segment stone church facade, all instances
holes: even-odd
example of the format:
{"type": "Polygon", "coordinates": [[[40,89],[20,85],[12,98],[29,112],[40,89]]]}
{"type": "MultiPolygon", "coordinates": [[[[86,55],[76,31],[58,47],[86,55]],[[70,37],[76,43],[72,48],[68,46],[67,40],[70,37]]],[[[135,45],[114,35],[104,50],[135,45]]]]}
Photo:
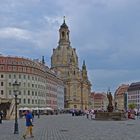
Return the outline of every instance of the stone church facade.
{"type": "Polygon", "coordinates": [[[78,63],[78,57],[76,53],[76,49],[71,47],[70,39],[69,36],[70,32],[68,27],[66,23],[64,18],[63,24],[60,26],[59,33],[59,40],[58,45],[56,49],[53,49],[53,53],[51,57],[51,69],[55,71],[60,77],[63,80],[65,88],[64,91],[64,102],[65,108],[71,109],[75,108],[76,109],[83,109],[81,110],[89,109],[90,103],[91,84],[89,80],[88,79],[86,65],[84,60],[83,62],[82,69],[79,68],[78,63]]]}

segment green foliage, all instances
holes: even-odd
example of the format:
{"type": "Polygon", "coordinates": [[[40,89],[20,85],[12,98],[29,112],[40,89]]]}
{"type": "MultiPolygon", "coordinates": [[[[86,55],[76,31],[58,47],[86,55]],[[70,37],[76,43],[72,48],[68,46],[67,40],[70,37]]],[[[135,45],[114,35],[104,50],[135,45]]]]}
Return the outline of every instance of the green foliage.
{"type": "Polygon", "coordinates": [[[134,109],[136,106],[136,104],[132,103],[128,105],[129,109],[134,109]]]}

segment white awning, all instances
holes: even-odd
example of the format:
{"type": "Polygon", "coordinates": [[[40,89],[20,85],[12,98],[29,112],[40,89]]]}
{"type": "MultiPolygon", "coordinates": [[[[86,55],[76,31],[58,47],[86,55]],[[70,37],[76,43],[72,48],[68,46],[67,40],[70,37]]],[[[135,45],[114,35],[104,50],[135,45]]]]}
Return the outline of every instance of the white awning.
{"type": "Polygon", "coordinates": [[[31,110],[31,108],[27,107],[23,107],[19,108],[19,110],[31,110]]]}
{"type": "Polygon", "coordinates": [[[52,108],[48,107],[44,107],[40,108],[38,107],[32,108],[26,107],[22,107],[18,109],[21,110],[54,110],[52,108]]]}
{"type": "Polygon", "coordinates": [[[33,110],[41,110],[37,107],[33,108],[31,109],[33,110]]]}
{"type": "Polygon", "coordinates": [[[54,110],[52,108],[48,107],[46,107],[45,110],[54,110]]]}

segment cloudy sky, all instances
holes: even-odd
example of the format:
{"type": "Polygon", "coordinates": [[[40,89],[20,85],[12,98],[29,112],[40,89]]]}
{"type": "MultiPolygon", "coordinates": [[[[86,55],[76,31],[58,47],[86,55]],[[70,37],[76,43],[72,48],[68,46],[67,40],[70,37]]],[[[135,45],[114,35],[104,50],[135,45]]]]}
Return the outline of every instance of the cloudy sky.
{"type": "Polygon", "coordinates": [[[58,30],[63,20],[63,16],[66,16],[66,22],[69,27],[70,31],[70,38],[72,47],[76,48],[77,53],[79,57],[79,66],[81,67],[83,60],[87,61],[86,62],[88,73],[89,78],[92,84],[92,90],[98,92],[106,91],[109,87],[112,92],[120,85],[124,83],[125,84],[140,81],[140,60],[139,62],[140,53],[140,0],[0,0],[0,54],[7,55],[18,56],[22,56],[33,59],[40,58],[44,55],[46,62],[50,67],[50,57],[51,57],[53,48],[56,48],[58,44],[58,30]]]}

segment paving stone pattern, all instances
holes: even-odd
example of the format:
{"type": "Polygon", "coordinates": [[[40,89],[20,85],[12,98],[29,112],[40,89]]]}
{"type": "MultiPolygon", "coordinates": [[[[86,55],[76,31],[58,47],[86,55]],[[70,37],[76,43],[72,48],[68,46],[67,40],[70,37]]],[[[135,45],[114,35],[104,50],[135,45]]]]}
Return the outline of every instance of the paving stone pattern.
{"type": "MultiPolygon", "coordinates": [[[[63,114],[59,115],[41,116],[39,119],[35,116],[34,123],[34,128],[33,130],[35,138],[27,138],[27,140],[139,140],[140,138],[140,120],[136,120],[118,121],[97,121],[88,119],[87,120],[85,116],[74,116],[74,117],[69,114],[63,114]]],[[[18,120],[19,128],[19,134],[13,134],[14,130],[14,120],[7,121],[3,121],[3,122],[0,126],[0,140],[23,140],[22,136],[25,130],[25,119],[23,118],[18,120]]]]}

